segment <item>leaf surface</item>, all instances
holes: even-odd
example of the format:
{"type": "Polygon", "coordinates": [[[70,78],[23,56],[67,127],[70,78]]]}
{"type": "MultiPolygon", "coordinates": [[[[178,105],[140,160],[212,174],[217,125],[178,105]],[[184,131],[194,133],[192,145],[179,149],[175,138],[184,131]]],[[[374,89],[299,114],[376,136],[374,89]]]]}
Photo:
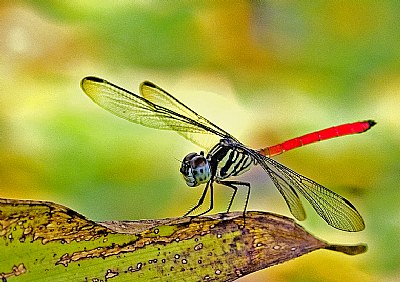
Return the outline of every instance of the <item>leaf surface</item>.
{"type": "Polygon", "coordinates": [[[328,249],[352,255],[366,252],[366,245],[347,246],[330,244],[314,237],[289,218],[265,212],[247,212],[246,223],[244,227],[242,213],[219,214],[194,218],[175,218],[155,220],[94,222],[72,210],[60,205],[49,202],[0,199],[0,277],[5,281],[233,281],[240,277],[264,268],[281,263],[318,249],[328,249]]]}

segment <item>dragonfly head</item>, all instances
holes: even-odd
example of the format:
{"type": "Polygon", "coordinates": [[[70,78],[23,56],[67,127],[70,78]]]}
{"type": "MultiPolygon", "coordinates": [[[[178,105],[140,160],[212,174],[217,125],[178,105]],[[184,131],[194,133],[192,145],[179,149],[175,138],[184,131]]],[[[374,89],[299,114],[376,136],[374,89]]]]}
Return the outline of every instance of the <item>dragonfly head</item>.
{"type": "Polygon", "coordinates": [[[193,187],[197,186],[201,184],[206,183],[210,180],[211,176],[211,170],[210,165],[208,161],[204,156],[204,152],[200,152],[200,154],[194,153],[188,153],[183,160],[180,170],[188,186],[193,187]]]}

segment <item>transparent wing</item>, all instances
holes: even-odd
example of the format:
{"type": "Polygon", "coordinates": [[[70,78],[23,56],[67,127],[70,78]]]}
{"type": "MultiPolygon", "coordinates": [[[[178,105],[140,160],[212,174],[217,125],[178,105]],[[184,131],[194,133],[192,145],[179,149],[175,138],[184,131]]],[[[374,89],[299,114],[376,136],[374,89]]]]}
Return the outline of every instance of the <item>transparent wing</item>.
{"type": "Polygon", "coordinates": [[[300,192],[312,206],[319,215],[330,225],[338,229],[346,231],[362,231],[365,227],[364,222],[361,216],[356,209],[348,200],[308,178],[299,174],[276,161],[270,158],[261,155],[254,151],[253,154],[261,166],[268,172],[278,189],[284,197],[291,211],[296,218],[303,212],[298,210],[299,206],[297,195],[293,188],[300,192]],[[279,181],[275,181],[278,177],[279,181]]]}
{"type": "Polygon", "coordinates": [[[96,103],[105,109],[120,117],[145,126],[165,130],[172,130],[176,131],[186,138],[198,145],[204,146],[198,138],[191,137],[201,134],[214,134],[223,137],[232,137],[230,135],[202,117],[198,115],[167,93],[156,86],[148,82],[143,83],[141,87],[143,93],[150,97],[151,92],[154,92],[153,97],[159,96],[159,99],[152,99],[156,102],[162,102],[163,100],[159,94],[166,94],[163,104],[169,108],[159,105],[102,79],[94,77],[86,77],[81,81],[81,86],[85,93],[96,103]],[[169,98],[171,102],[166,102],[169,98]]]}
{"type": "Polygon", "coordinates": [[[303,206],[298,195],[292,186],[288,183],[278,174],[266,166],[264,167],[275,185],[285,200],[288,206],[290,211],[296,219],[301,220],[299,221],[305,220],[306,216],[303,206]]]}
{"type": "Polygon", "coordinates": [[[140,86],[140,91],[143,97],[149,101],[155,104],[159,105],[197,122],[207,128],[212,130],[208,132],[200,132],[203,133],[207,133],[209,134],[214,133],[213,137],[211,136],[207,139],[204,138],[204,136],[199,136],[198,132],[180,131],[178,133],[194,143],[202,146],[208,149],[213,146],[218,142],[220,138],[219,136],[228,137],[238,142],[238,140],[228,133],[207,119],[192,110],[163,89],[148,81],[144,81],[140,86]]]}

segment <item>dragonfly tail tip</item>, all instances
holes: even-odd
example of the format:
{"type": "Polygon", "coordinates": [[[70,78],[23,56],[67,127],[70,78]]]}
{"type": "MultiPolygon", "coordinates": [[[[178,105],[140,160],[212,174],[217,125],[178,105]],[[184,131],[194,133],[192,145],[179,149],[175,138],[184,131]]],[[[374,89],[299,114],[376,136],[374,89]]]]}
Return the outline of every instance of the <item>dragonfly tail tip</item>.
{"type": "Polygon", "coordinates": [[[368,122],[370,126],[371,127],[377,124],[376,123],[374,120],[368,120],[368,122]]]}

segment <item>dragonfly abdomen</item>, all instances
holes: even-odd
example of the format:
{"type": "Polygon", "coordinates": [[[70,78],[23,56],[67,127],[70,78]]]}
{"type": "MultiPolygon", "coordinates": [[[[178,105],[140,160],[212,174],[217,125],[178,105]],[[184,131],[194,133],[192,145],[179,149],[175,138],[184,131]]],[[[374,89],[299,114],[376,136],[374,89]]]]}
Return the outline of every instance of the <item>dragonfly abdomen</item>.
{"type": "Polygon", "coordinates": [[[376,122],[372,120],[367,120],[365,121],[357,122],[345,124],[328,128],[310,133],[302,136],[291,139],[284,142],[276,145],[263,148],[259,150],[260,154],[265,156],[272,157],[281,154],[285,152],[302,146],[316,142],[333,138],[352,134],[365,132],[366,131],[376,124],[376,122]]]}

